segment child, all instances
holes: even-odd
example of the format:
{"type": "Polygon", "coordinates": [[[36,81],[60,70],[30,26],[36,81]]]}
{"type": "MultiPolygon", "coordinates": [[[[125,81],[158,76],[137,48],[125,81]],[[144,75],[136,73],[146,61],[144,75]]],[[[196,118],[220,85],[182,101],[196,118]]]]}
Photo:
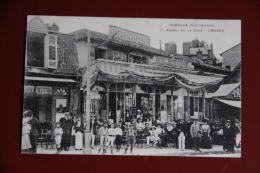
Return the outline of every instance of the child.
{"type": "Polygon", "coordinates": [[[155,130],[155,126],[151,126],[150,129],[151,129],[150,132],[150,141],[153,142],[154,142],[154,147],[156,145],[155,140],[156,137],[155,134],[156,136],[155,132],[156,134],[155,130]]]}
{"type": "Polygon", "coordinates": [[[113,148],[116,132],[115,134],[114,124],[111,124],[109,129],[108,130],[108,140],[106,146],[107,149],[110,143],[111,149],[111,154],[113,154],[113,148]]]}
{"type": "Polygon", "coordinates": [[[127,143],[127,147],[126,145],[125,153],[123,154],[127,154],[127,152],[129,145],[131,145],[131,149],[130,154],[133,154],[133,147],[135,143],[135,138],[137,135],[136,131],[133,129],[133,124],[131,124],[130,123],[129,128],[126,135],[127,143]]]}
{"type": "Polygon", "coordinates": [[[115,132],[116,136],[115,142],[117,150],[117,152],[119,152],[121,147],[122,135],[123,133],[121,127],[120,129],[120,124],[116,124],[115,132]]]}
{"type": "Polygon", "coordinates": [[[22,121],[22,143],[21,147],[22,153],[27,153],[29,152],[29,148],[31,148],[32,147],[30,142],[29,133],[30,135],[31,126],[29,122],[32,116],[32,113],[29,111],[25,111],[23,114],[24,117],[22,121]]]}
{"type": "Polygon", "coordinates": [[[62,128],[60,127],[60,123],[58,122],[54,125],[56,125],[56,127],[54,131],[55,139],[56,146],[57,150],[57,153],[60,153],[61,149],[60,150],[61,140],[63,132],[62,128]]]}

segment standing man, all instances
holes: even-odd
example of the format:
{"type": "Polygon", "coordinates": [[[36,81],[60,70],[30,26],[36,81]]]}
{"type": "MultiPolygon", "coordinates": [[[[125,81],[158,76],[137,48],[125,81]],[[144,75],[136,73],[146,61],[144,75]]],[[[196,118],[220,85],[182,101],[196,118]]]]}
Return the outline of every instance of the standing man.
{"type": "Polygon", "coordinates": [[[29,113],[31,113],[32,117],[30,121],[29,121],[31,125],[30,137],[30,141],[32,148],[28,151],[31,152],[29,153],[36,154],[37,150],[37,147],[38,135],[40,135],[42,130],[41,126],[37,118],[33,117],[32,111],[28,110],[29,113]]]}
{"type": "Polygon", "coordinates": [[[201,152],[200,150],[200,146],[201,130],[200,125],[198,123],[198,119],[194,119],[194,122],[191,126],[190,133],[193,139],[194,143],[194,149],[195,153],[197,151],[201,152]]]}
{"type": "Polygon", "coordinates": [[[70,114],[71,113],[67,112],[63,114],[65,114],[65,117],[61,118],[60,121],[61,127],[63,131],[61,143],[61,152],[64,148],[65,151],[69,151],[71,136],[72,128],[74,124],[74,121],[71,119],[70,114]]]}
{"type": "Polygon", "coordinates": [[[236,134],[235,129],[232,125],[231,127],[231,120],[227,120],[226,123],[226,124],[223,131],[225,147],[224,147],[228,153],[234,153],[234,149],[236,134]]]}
{"type": "Polygon", "coordinates": [[[192,149],[193,145],[192,138],[190,132],[191,127],[192,123],[190,119],[190,117],[186,117],[185,128],[186,126],[185,139],[185,148],[188,149],[192,149]]]}
{"type": "Polygon", "coordinates": [[[179,151],[185,151],[185,136],[186,130],[185,126],[184,121],[183,119],[180,119],[180,121],[177,125],[178,141],[179,151]]]}
{"type": "Polygon", "coordinates": [[[133,154],[133,147],[135,143],[135,138],[137,135],[136,131],[133,129],[133,124],[131,124],[130,123],[129,128],[126,135],[127,143],[127,145],[125,149],[125,153],[123,154],[127,154],[127,152],[129,145],[131,145],[131,149],[130,154],[133,154]]]}
{"type": "Polygon", "coordinates": [[[106,148],[105,151],[107,149],[110,144],[111,147],[111,154],[113,154],[113,150],[114,142],[116,136],[116,132],[114,128],[114,124],[111,124],[110,128],[108,130],[108,139],[106,144],[106,148]]]}
{"type": "Polygon", "coordinates": [[[107,142],[108,132],[108,126],[109,125],[105,124],[101,127],[100,127],[99,131],[100,139],[100,147],[98,151],[99,154],[103,146],[103,150],[102,154],[106,154],[106,147],[105,147],[107,142]]]}
{"type": "Polygon", "coordinates": [[[123,132],[121,128],[120,129],[120,124],[118,124],[120,123],[116,124],[115,132],[116,136],[115,141],[117,152],[119,152],[120,151],[122,138],[123,132]]]}

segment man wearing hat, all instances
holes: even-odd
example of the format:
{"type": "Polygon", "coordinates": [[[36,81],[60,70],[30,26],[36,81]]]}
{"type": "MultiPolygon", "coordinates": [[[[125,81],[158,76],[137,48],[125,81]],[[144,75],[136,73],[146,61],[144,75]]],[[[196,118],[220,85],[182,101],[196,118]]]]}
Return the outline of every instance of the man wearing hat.
{"type": "Polygon", "coordinates": [[[234,148],[236,135],[235,130],[233,126],[231,126],[231,120],[228,120],[227,119],[226,124],[223,130],[224,140],[223,148],[225,151],[225,148],[227,152],[230,153],[234,153],[234,148]]]}
{"type": "Polygon", "coordinates": [[[184,120],[182,119],[180,119],[178,124],[177,125],[177,129],[178,143],[179,149],[180,151],[184,151],[185,149],[185,139],[186,127],[184,123],[184,120]]]}
{"type": "Polygon", "coordinates": [[[190,133],[194,142],[194,149],[195,153],[197,151],[201,152],[200,149],[200,144],[201,132],[201,128],[198,122],[198,119],[194,119],[194,122],[191,126],[190,133]]]}
{"type": "Polygon", "coordinates": [[[102,127],[101,126],[99,130],[100,140],[100,147],[98,152],[99,154],[103,146],[103,150],[102,154],[106,154],[106,148],[105,148],[107,140],[108,132],[108,125],[105,123],[102,127]]]}
{"type": "Polygon", "coordinates": [[[185,128],[186,126],[185,141],[185,149],[192,149],[193,145],[192,138],[190,133],[190,129],[192,124],[190,117],[186,117],[185,128]]]}
{"type": "Polygon", "coordinates": [[[115,143],[117,151],[118,153],[120,151],[122,138],[123,133],[121,127],[120,129],[121,124],[117,123],[116,125],[115,132],[116,138],[115,139],[115,143]]]}
{"type": "Polygon", "coordinates": [[[129,128],[126,134],[127,144],[125,151],[124,155],[125,154],[127,154],[127,152],[129,145],[131,145],[131,149],[130,154],[133,154],[133,149],[135,142],[135,138],[137,135],[136,131],[133,129],[133,124],[131,124],[130,123],[129,128]]]}
{"type": "Polygon", "coordinates": [[[70,118],[70,114],[71,113],[68,112],[64,113],[65,115],[66,116],[60,119],[60,124],[63,131],[61,142],[61,146],[60,149],[62,150],[64,149],[65,151],[69,151],[71,136],[72,128],[74,124],[74,121],[70,118]]]}

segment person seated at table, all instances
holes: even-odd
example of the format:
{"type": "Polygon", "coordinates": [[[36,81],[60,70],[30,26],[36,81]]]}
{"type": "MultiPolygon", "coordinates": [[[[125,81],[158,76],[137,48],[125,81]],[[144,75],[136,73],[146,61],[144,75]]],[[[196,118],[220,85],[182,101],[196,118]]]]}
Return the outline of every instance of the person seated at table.
{"type": "Polygon", "coordinates": [[[136,117],[137,119],[141,117],[141,110],[139,108],[137,111],[137,116],[136,117]]]}
{"type": "Polygon", "coordinates": [[[161,138],[163,133],[163,129],[161,128],[161,124],[158,124],[155,131],[155,138],[156,148],[158,148],[162,149],[161,144],[161,138]]]}
{"type": "Polygon", "coordinates": [[[168,131],[167,128],[169,124],[167,121],[163,126],[162,129],[163,131],[162,142],[161,146],[164,147],[168,148],[166,147],[168,147],[167,140],[167,135],[168,131]]]}
{"type": "Polygon", "coordinates": [[[62,128],[60,126],[60,122],[56,122],[55,127],[56,125],[55,131],[54,129],[55,140],[57,151],[57,153],[60,153],[61,140],[63,132],[62,128]]]}
{"type": "Polygon", "coordinates": [[[176,149],[178,144],[177,140],[178,142],[177,130],[176,126],[176,122],[170,122],[167,128],[167,144],[173,142],[175,146],[176,149]]]}
{"type": "Polygon", "coordinates": [[[132,117],[131,116],[129,113],[129,110],[126,110],[125,123],[128,127],[129,126],[131,122],[132,117]]]}
{"type": "Polygon", "coordinates": [[[146,140],[146,147],[148,148],[150,144],[150,124],[149,123],[145,123],[145,126],[143,130],[143,135],[145,136],[146,140]]]}
{"type": "Polygon", "coordinates": [[[139,118],[136,123],[136,128],[137,132],[141,132],[143,130],[144,126],[141,120],[139,118]]]}
{"type": "Polygon", "coordinates": [[[149,134],[150,132],[150,141],[153,142],[153,146],[156,147],[156,143],[155,140],[156,136],[155,132],[156,134],[155,130],[155,126],[151,126],[150,129],[149,134]]]}

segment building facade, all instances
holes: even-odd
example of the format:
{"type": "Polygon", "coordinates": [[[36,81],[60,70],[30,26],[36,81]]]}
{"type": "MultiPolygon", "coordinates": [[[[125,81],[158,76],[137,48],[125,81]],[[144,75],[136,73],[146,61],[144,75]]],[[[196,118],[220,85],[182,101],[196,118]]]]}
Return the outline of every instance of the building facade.
{"type": "Polygon", "coordinates": [[[79,113],[79,86],[80,88],[79,82],[81,78],[78,72],[78,61],[77,57],[76,46],[74,45],[73,36],[59,32],[59,27],[54,23],[51,27],[49,24],[45,24],[39,17],[36,17],[27,23],[26,43],[25,62],[24,85],[24,95],[23,108],[32,110],[34,115],[39,121],[44,128],[51,129],[53,128],[55,122],[59,121],[60,118],[64,116],[63,112],[70,112],[76,115],[79,113]]]}
{"type": "Polygon", "coordinates": [[[188,54],[180,55],[176,53],[177,44],[171,43],[166,46],[166,50],[156,49],[151,46],[151,37],[146,35],[114,26],[109,26],[109,32],[106,34],[83,29],[68,34],[60,33],[59,28],[55,23],[51,26],[43,22],[39,17],[35,17],[28,23],[27,32],[24,89],[24,109],[31,109],[42,125],[50,128],[62,117],[64,112],[70,112],[76,115],[82,115],[86,118],[86,111],[90,111],[91,116],[100,119],[107,120],[109,119],[115,122],[124,121],[127,113],[133,118],[137,118],[138,114],[141,114],[148,119],[153,120],[157,119],[163,122],[176,120],[180,118],[184,119],[188,116],[199,119],[200,121],[204,118],[212,118],[212,114],[206,100],[207,93],[214,93],[220,86],[224,78],[230,74],[230,70],[226,70],[218,66],[208,65],[210,67],[198,69],[198,66],[194,65],[194,61],[201,61],[206,64],[208,64],[203,61],[213,57],[213,46],[206,46],[207,54],[202,54],[202,58],[198,52],[200,47],[206,45],[206,43],[193,41],[192,48],[196,48],[196,54],[192,55],[191,43],[189,43],[191,59],[188,54]],[[90,105],[86,105],[87,96],[90,96],[90,105]],[[90,86],[90,93],[87,93],[87,86],[90,86]]]}
{"type": "Polygon", "coordinates": [[[83,89],[87,87],[87,75],[91,77],[90,83],[91,89],[91,115],[105,120],[110,119],[115,122],[125,119],[126,113],[129,113],[131,117],[136,118],[139,111],[145,117],[153,120],[158,119],[163,122],[167,121],[171,121],[189,116],[196,118],[202,119],[209,115],[205,113],[205,93],[216,91],[223,79],[226,75],[224,74],[196,71],[190,60],[182,60],[180,57],[176,58],[169,52],[151,47],[146,41],[152,39],[148,36],[113,26],[113,30],[106,34],[100,33],[84,29],[71,33],[75,38],[80,66],[83,70],[87,67],[87,63],[90,63],[90,72],[87,74],[83,72],[82,83],[83,89]],[[87,45],[92,45],[88,53],[87,45]],[[88,57],[91,61],[87,61],[88,57]]]}
{"type": "Polygon", "coordinates": [[[241,118],[241,98],[242,94],[241,89],[241,44],[239,44],[229,49],[221,54],[223,59],[223,67],[227,69],[232,69],[232,70],[229,75],[228,75],[223,79],[223,83],[218,90],[214,93],[208,95],[206,100],[206,104],[208,108],[208,112],[211,112],[212,119],[229,119],[233,121],[231,122],[235,122],[235,119],[239,120],[240,122],[241,118]]]}

